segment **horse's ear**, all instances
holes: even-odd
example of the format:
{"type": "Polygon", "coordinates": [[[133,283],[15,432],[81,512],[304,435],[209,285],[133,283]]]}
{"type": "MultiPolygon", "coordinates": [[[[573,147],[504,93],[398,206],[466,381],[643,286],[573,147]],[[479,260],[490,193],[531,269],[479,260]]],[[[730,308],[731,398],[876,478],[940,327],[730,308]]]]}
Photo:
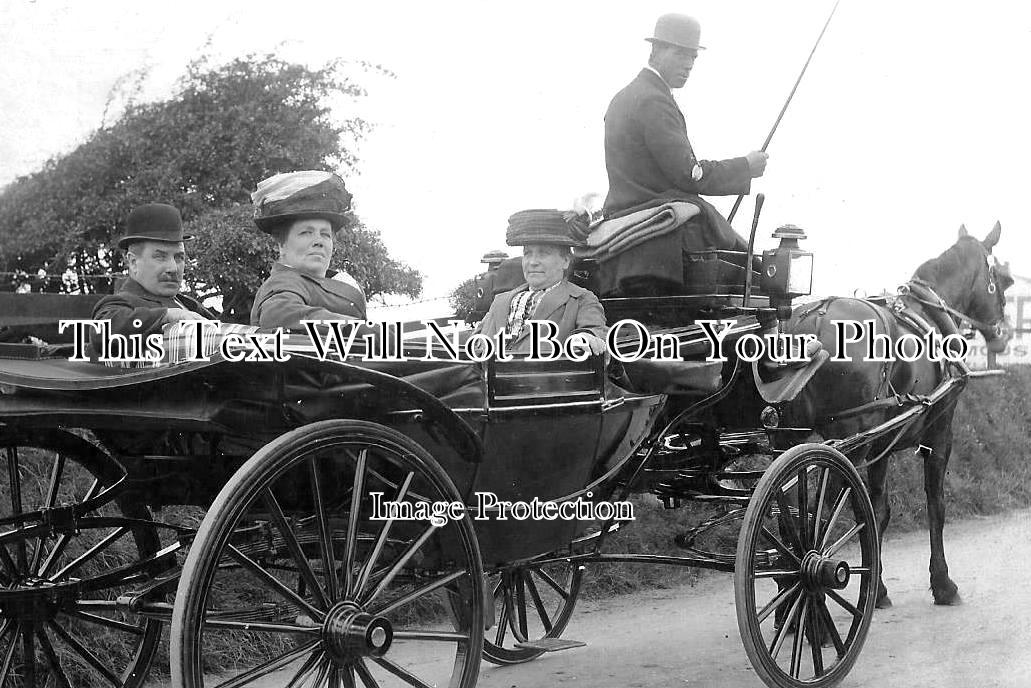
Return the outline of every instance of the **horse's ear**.
{"type": "Polygon", "coordinates": [[[986,249],[990,252],[994,246],[998,243],[1001,233],[1001,223],[997,220],[991,231],[982,242],[986,249]]]}
{"type": "Polygon", "coordinates": [[[965,224],[961,224],[958,231],[959,238],[963,238],[967,236],[968,236],[968,232],[965,226],[965,224]]]}

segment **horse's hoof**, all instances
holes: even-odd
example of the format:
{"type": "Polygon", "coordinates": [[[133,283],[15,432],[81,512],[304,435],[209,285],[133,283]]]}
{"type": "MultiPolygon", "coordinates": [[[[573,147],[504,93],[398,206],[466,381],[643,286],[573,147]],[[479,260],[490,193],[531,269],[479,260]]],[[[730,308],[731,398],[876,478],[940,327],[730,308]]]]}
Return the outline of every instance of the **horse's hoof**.
{"type": "Polygon", "coordinates": [[[893,605],[892,601],[889,596],[885,593],[876,600],[875,604],[875,608],[880,609],[884,609],[891,608],[893,605]]]}
{"type": "Polygon", "coordinates": [[[962,604],[962,599],[957,591],[954,591],[950,594],[942,594],[934,593],[934,604],[944,606],[954,606],[962,604]]]}
{"type": "Polygon", "coordinates": [[[954,582],[949,580],[939,589],[932,586],[932,592],[935,605],[949,606],[962,604],[962,600],[958,592],[958,588],[954,582]]]}

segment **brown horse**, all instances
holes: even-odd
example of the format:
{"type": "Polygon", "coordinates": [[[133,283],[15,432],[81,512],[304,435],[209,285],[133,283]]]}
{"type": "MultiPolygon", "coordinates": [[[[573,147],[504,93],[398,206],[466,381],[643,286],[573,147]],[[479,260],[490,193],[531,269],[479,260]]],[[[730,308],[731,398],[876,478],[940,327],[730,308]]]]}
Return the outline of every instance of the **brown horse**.
{"type": "MultiPolygon", "coordinates": [[[[873,331],[887,334],[894,343],[912,333],[924,337],[930,327],[942,335],[957,334],[963,320],[982,333],[990,351],[1003,351],[1011,335],[1004,313],[1004,290],[1014,283],[1006,265],[999,264],[990,254],[1002,230],[998,222],[983,241],[970,237],[961,226],[959,240],[941,255],[922,264],[894,303],[836,297],[798,307],[788,328],[792,332],[816,334],[832,356],[787,410],[792,425],[812,428],[825,439],[844,438],[879,424],[920,402],[947,376],[964,376],[964,367],[934,362],[927,354],[912,362],[899,359],[885,362],[867,360],[867,335],[846,343],[845,352],[836,352],[835,321],[873,321],[873,331]],[[834,361],[836,353],[846,360],[834,361]]],[[[944,482],[952,444],[952,424],[957,395],[952,393],[917,418],[899,434],[896,430],[849,454],[849,458],[858,464],[868,464],[867,479],[881,539],[890,519],[890,510],[886,493],[887,457],[892,451],[918,445],[923,458],[931,552],[929,569],[931,588],[935,604],[957,604],[960,600],[956,584],[949,577],[942,537],[945,515],[944,482]]],[[[889,607],[891,602],[882,578],[878,586],[877,607],[889,607]]],[[[915,353],[911,336],[904,358],[912,358],[915,353]]],[[[874,355],[889,358],[882,349],[874,355]]],[[[849,326],[837,326],[850,335],[849,326]]]]}

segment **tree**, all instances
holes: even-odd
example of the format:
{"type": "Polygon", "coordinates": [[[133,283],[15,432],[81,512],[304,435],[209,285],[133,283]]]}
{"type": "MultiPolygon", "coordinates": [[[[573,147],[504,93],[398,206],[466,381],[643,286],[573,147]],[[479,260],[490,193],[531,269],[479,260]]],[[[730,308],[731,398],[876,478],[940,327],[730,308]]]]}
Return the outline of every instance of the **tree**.
{"type": "MultiPolygon", "coordinates": [[[[96,131],[76,150],[47,162],[38,172],[18,178],[0,193],[0,270],[34,273],[45,264],[58,273],[69,262],[80,276],[121,271],[121,255],[111,250],[131,209],[141,203],[159,201],[175,204],[200,241],[193,249],[198,268],[188,279],[209,294],[238,301],[240,288],[249,288],[269,266],[267,242],[250,221],[249,194],[260,180],[274,173],[301,169],[352,170],[357,163],[354,146],[370,129],[369,123],[357,116],[334,120],[328,102],[359,99],[365,92],[343,73],[343,63],[334,62],[315,70],[267,55],[249,57],[211,68],[204,57],[192,63],[168,100],[146,104],[130,104],[115,122],[96,131]]],[[[421,292],[421,274],[390,258],[377,232],[360,226],[344,242],[345,264],[377,292],[417,295],[421,292]]]]}

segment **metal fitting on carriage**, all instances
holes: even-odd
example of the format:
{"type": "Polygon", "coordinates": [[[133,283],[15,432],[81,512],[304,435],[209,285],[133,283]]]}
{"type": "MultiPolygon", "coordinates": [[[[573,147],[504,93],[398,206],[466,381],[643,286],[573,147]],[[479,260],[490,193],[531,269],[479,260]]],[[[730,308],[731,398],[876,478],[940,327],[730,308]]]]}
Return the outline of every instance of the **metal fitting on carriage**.
{"type": "Polygon", "coordinates": [[[760,413],[760,420],[763,427],[769,429],[778,428],[781,420],[779,410],[772,406],[766,406],[760,413]]]}

